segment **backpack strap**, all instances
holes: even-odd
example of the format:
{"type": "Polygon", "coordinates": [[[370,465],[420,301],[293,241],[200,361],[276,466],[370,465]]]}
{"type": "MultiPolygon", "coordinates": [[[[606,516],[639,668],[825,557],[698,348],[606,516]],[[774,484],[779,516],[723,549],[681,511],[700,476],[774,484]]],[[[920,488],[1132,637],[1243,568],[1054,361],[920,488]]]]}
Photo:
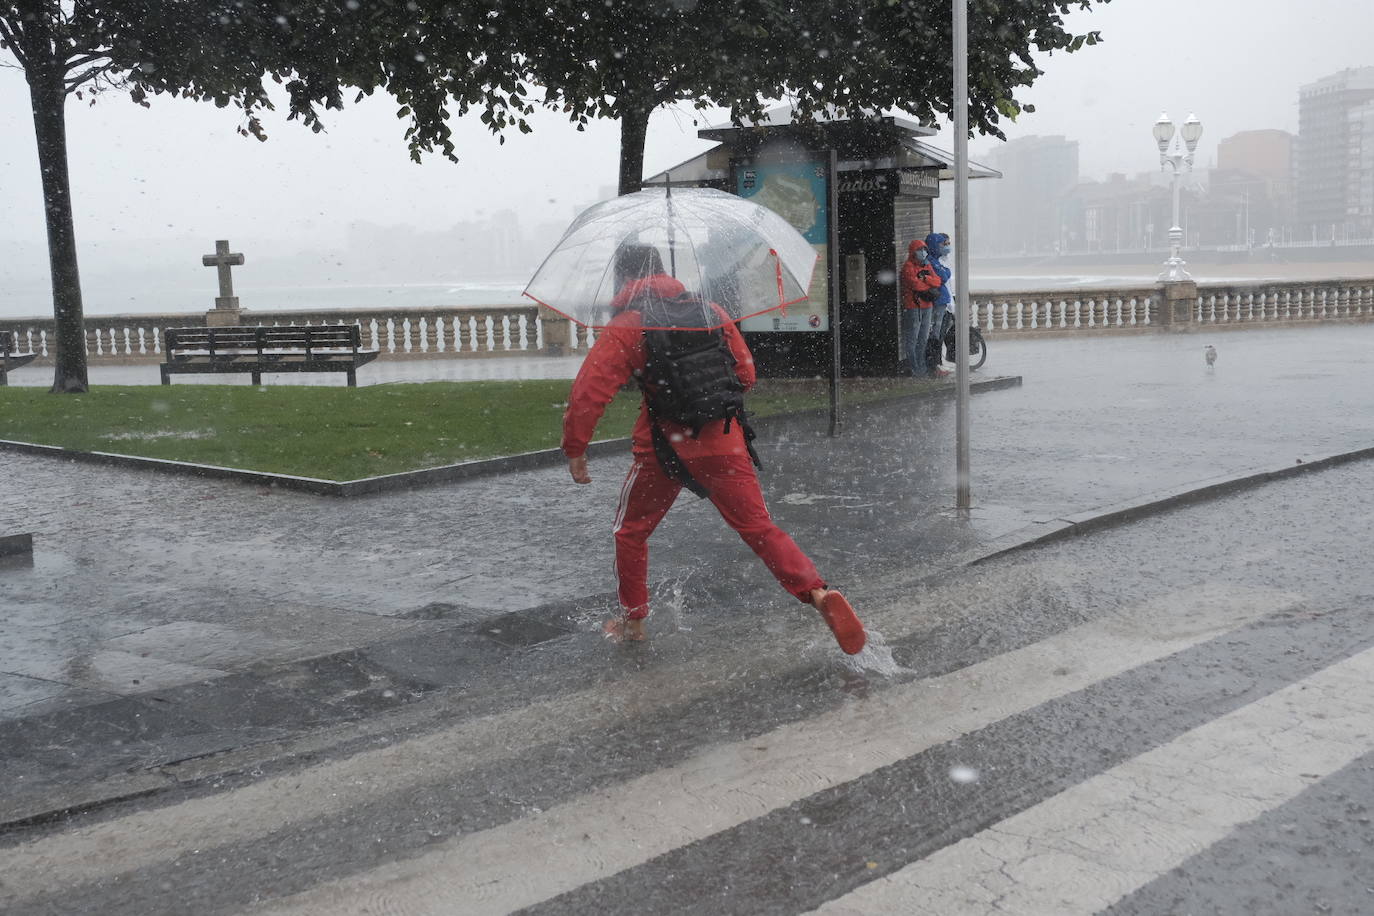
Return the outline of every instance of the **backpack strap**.
{"type": "MultiPolygon", "coordinates": [[[[761,470],[762,464],[758,454],[753,445],[753,441],[756,437],[756,433],[752,427],[748,422],[745,414],[742,411],[738,418],[739,425],[744,436],[747,451],[755,468],[761,470]]],[[[727,430],[729,421],[727,419],[727,430]]]]}
{"type": "Polygon", "coordinates": [[[706,498],[709,494],[706,488],[690,474],[685,464],[673,448],[660,424],[650,391],[644,380],[642,373],[635,371],[635,380],[641,391],[649,416],[652,442],[656,458],[660,466],[670,479],[676,480],[700,498],[706,498]]]}
{"type": "Polygon", "coordinates": [[[651,416],[651,434],[656,457],[661,467],[670,478],[676,480],[700,498],[707,498],[710,492],[693,477],[672,446],[656,418],[651,416]]]}

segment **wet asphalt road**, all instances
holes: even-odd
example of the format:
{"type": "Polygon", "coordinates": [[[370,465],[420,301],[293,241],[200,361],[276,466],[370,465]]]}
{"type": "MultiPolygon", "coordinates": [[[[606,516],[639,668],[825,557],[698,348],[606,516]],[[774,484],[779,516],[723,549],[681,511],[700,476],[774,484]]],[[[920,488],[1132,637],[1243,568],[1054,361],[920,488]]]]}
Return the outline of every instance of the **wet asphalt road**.
{"type": "MultiPolygon", "coordinates": [[[[0,504],[37,537],[33,567],[7,570],[0,585],[8,616],[0,641],[0,717],[28,716],[239,672],[252,665],[298,659],[436,629],[434,620],[472,622],[563,601],[594,612],[612,603],[610,516],[627,461],[615,457],[593,461],[594,485],[575,488],[562,469],[552,468],[343,502],[227,482],[186,480],[137,471],[71,465],[6,452],[0,504]]],[[[986,371],[1023,376],[1024,387],[977,396],[973,403],[974,510],[970,519],[954,518],[953,404],[940,400],[848,413],[844,437],[829,441],[823,418],[776,424],[761,439],[769,507],[831,580],[861,589],[883,569],[900,566],[917,576],[945,557],[1034,523],[1247,469],[1288,465],[1302,457],[1374,446],[1374,364],[1367,360],[1374,324],[1333,327],[1042,341],[997,341],[986,371]],[[1202,343],[1215,343],[1221,355],[1214,371],[1203,367],[1202,343]]],[[[785,607],[789,603],[705,504],[682,502],[654,538],[652,568],[662,594],[711,588],[725,581],[737,607],[785,607]]]]}
{"type": "Polygon", "coordinates": [[[878,646],[847,662],[799,609],[744,621],[729,608],[699,607],[659,618],[650,644],[620,648],[580,632],[513,656],[480,685],[435,697],[435,717],[379,728],[355,746],[265,761],[256,770],[5,835],[0,843],[0,904],[6,913],[483,913],[793,913],[980,912],[1367,913],[1374,886],[1374,707],[1366,679],[1374,667],[1374,576],[1362,561],[1374,504],[1374,462],[1360,462],[1003,558],[914,585],[897,570],[875,582],[865,612],[878,646]]]}
{"type": "Polygon", "coordinates": [[[1365,707],[1372,585],[1364,563],[1374,462],[1318,473],[938,577],[940,560],[1026,525],[1238,470],[1374,444],[1365,355],[1374,327],[1218,334],[1219,367],[1204,371],[1199,336],[1006,344],[988,368],[1026,376],[1024,388],[975,398],[975,513],[966,521],[950,512],[953,409],[935,401],[852,414],[844,440],[825,442],[822,424],[804,420],[772,430],[766,487],[775,515],[853,596],[879,638],[857,664],[841,658],[811,614],[779,592],[703,504],[679,506],[654,542],[660,599],[650,646],[625,649],[598,640],[595,623],[611,603],[606,521],[622,468],[610,458],[594,463],[595,485],[574,490],[556,469],[345,503],[229,485],[6,458],[8,485],[41,536],[33,568],[5,569],[0,592],[8,603],[0,669],[10,722],[0,759],[14,798],[124,773],[155,780],[158,794],[0,836],[0,910],[7,912],[233,912],[298,892],[295,912],[804,912],[831,901],[830,912],[984,912],[993,900],[1006,912],[1368,912],[1373,709],[1365,707]],[[42,535],[77,515],[83,524],[59,546],[44,551],[42,535]],[[216,750],[249,762],[213,778],[216,750]]]}

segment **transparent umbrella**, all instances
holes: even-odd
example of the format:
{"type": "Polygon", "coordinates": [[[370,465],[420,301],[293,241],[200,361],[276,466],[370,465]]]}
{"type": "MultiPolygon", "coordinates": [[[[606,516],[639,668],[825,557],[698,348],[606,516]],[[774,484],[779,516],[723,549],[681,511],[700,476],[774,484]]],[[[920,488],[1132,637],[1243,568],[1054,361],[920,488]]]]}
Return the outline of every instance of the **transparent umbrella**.
{"type": "MultiPolygon", "coordinates": [[[[615,259],[623,245],[648,245],[658,252],[664,271],[677,278],[691,294],[720,306],[732,321],[786,307],[807,298],[818,255],[810,243],[777,213],[743,198],[715,189],[674,189],[640,191],[595,204],[578,216],[526,286],[524,295],[584,326],[603,327],[613,318],[611,303],[616,293],[615,259]]],[[[724,323],[716,309],[701,309],[700,327],[715,327],[724,323]]]]}

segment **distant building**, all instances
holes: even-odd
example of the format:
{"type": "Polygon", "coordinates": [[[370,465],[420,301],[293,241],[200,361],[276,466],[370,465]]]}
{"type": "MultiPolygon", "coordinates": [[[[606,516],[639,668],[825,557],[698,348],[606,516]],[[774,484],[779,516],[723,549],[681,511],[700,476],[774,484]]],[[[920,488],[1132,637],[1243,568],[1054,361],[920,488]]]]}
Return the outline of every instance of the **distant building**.
{"type": "Polygon", "coordinates": [[[970,250],[985,255],[1052,254],[1058,249],[1064,220],[1061,209],[1065,197],[1077,184],[1079,164],[1078,142],[1059,136],[1030,136],[1009,141],[989,154],[983,162],[1002,173],[1002,181],[980,182],[970,197],[970,250]]]}
{"type": "Polygon", "coordinates": [[[1315,241],[1374,237],[1374,67],[1342,70],[1299,89],[1299,131],[1295,175],[1297,239],[1309,235],[1315,241]]]}
{"type": "Polygon", "coordinates": [[[1242,172],[1276,181],[1291,181],[1295,141],[1295,136],[1286,131],[1275,129],[1262,129],[1239,132],[1220,141],[1217,147],[1217,168],[1242,172]]]}
{"type": "Polygon", "coordinates": [[[1351,234],[1360,239],[1374,238],[1374,102],[1367,102],[1351,111],[1349,126],[1351,131],[1349,193],[1347,201],[1348,222],[1353,225],[1351,234]]]}
{"type": "MultiPolygon", "coordinates": [[[[1084,182],[1075,186],[1063,199],[1060,249],[1064,254],[1137,252],[1159,247],[1167,241],[1167,232],[1170,224],[1172,199],[1167,185],[1161,185],[1154,174],[1145,174],[1132,179],[1118,173],[1101,182],[1084,182]]],[[[1184,188],[1184,232],[1190,229],[1186,216],[1193,194],[1184,188]]]]}
{"type": "Polygon", "coordinates": [[[1250,247],[1285,241],[1285,229],[1293,220],[1292,181],[1296,137],[1286,131],[1268,129],[1239,132],[1218,143],[1217,166],[1208,176],[1208,194],[1195,213],[1201,243],[1206,245],[1250,247]]]}

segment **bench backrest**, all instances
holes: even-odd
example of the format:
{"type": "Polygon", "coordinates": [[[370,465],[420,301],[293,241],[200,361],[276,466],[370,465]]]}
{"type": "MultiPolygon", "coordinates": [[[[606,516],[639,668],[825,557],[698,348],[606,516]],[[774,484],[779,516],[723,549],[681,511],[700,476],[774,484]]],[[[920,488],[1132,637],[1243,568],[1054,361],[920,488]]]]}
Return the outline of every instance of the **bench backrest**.
{"type": "Polygon", "coordinates": [[[179,351],[260,350],[305,350],[343,348],[359,349],[361,341],[360,328],[356,325],[327,325],[322,326],[179,328],[167,328],[164,335],[164,348],[169,353],[179,351]]]}

